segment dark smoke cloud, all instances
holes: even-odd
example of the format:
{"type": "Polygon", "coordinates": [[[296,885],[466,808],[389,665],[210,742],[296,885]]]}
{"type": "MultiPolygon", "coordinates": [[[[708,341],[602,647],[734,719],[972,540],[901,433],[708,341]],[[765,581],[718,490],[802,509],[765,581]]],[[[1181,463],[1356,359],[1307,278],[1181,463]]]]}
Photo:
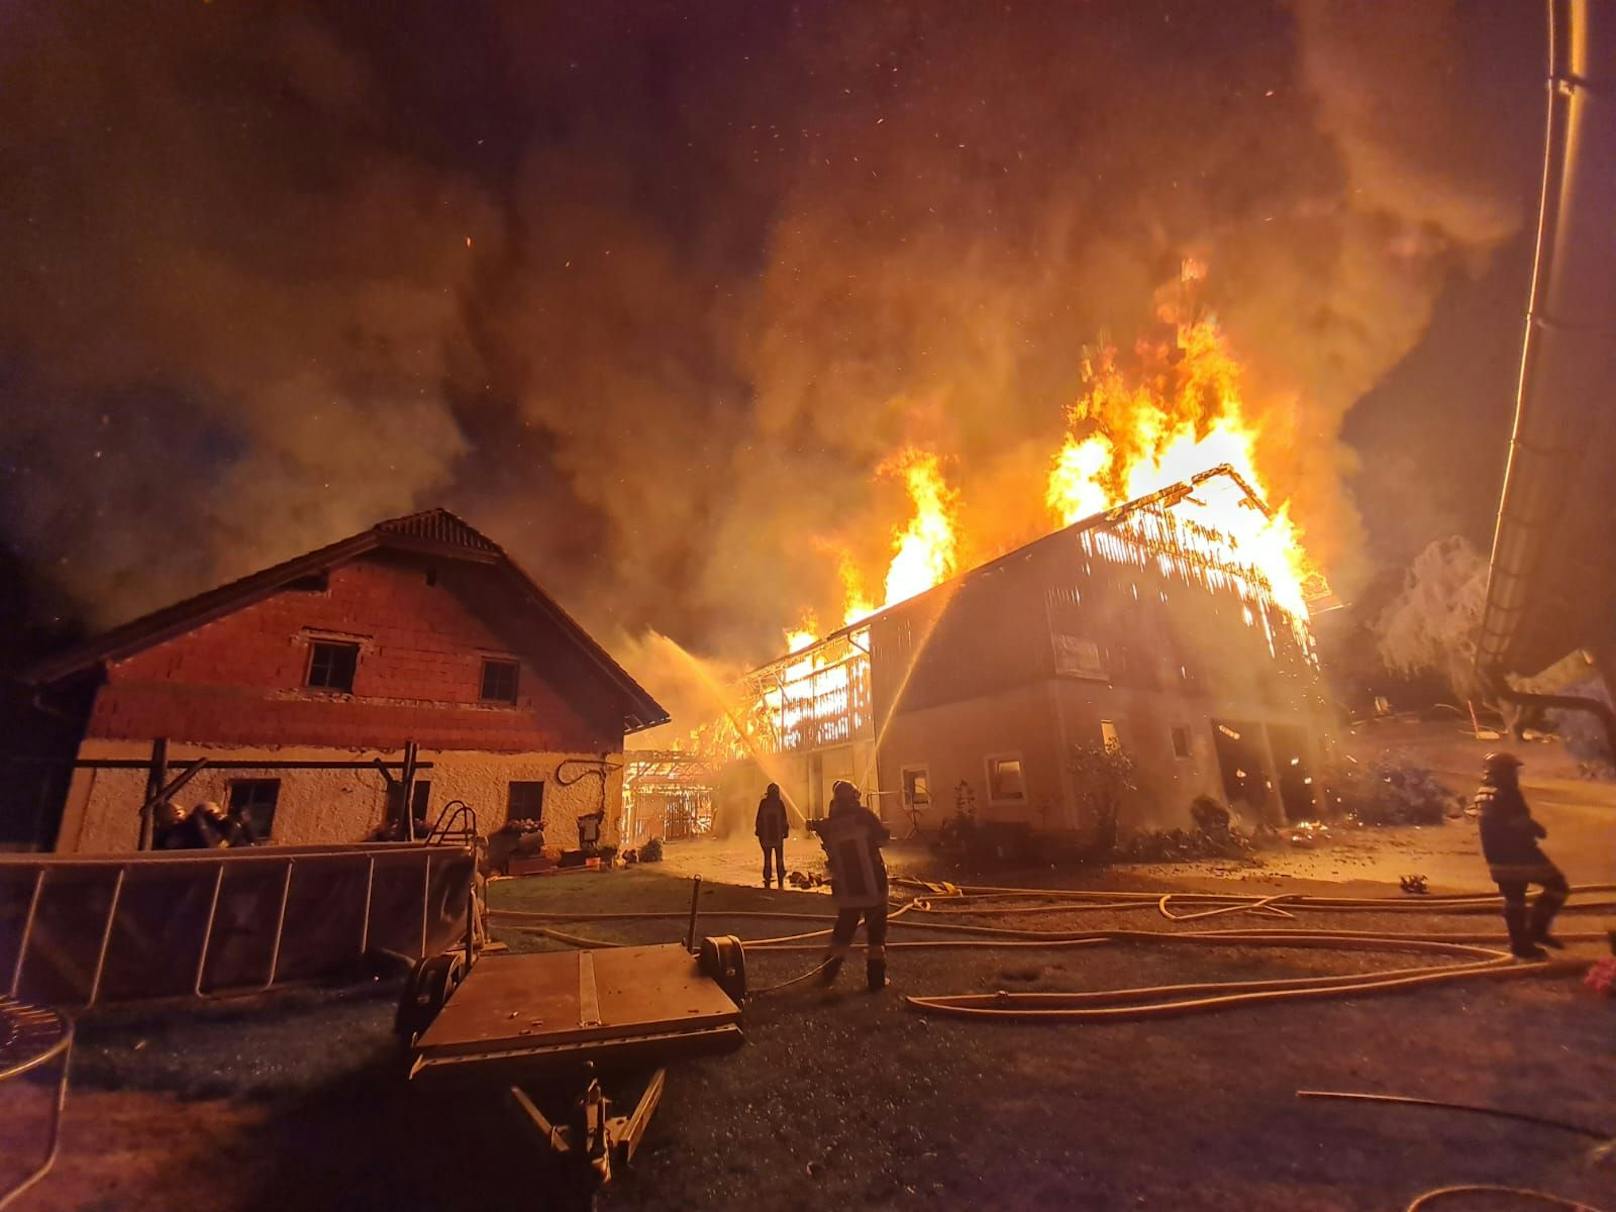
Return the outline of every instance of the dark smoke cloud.
{"type": "Polygon", "coordinates": [[[1272,476],[1332,571],[1350,572],[1361,546],[1338,435],[1345,412],[1419,339],[1443,282],[1475,266],[1518,223],[1524,182],[1498,171],[1477,118],[1478,61],[1523,47],[1508,7],[1281,5],[647,4],[318,6],[285,13],[237,6],[13,5],[0,48],[0,383],[7,538],[105,623],[408,509],[447,503],[496,535],[591,624],[631,636],[653,627],[708,653],[761,657],[805,605],[836,617],[836,560],[814,538],[844,541],[877,583],[902,491],[872,472],[903,441],[936,448],[962,492],[967,562],[1042,530],[1042,483],[1087,346],[1106,333],[1127,345],[1187,252],[1210,262],[1209,296],[1250,368],[1272,476]]]}

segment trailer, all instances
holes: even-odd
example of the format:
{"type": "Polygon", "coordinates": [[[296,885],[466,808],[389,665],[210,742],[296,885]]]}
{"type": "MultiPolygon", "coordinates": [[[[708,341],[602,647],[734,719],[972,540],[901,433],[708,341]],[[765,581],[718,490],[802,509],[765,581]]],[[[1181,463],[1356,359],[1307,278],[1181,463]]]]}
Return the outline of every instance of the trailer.
{"type": "Polygon", "coordinates": [[[418,1087],[474,1086],[505,1096],[536,1133],[557,1177],[539,1206],[592,1207],[595,1196],[634,1155],[662,1096],[668,1060],[731,1050],[743,1042],[740,1004],[746,996],[744,957],[738,938],[704,938],[697,952],[680,943],[524,954],[475,955],[469,946],[417,963],[400,1001],[396,1026],[407,1055],[407,1080],[418,1087]],[[630,1080],[644,1076],[643,1087],[629,1115],[616,1115],[601,1079],[630,1080]],[[552,1118],[540,1105],[555,1107],[558,1094],[566,1110],[552,1118]]]}

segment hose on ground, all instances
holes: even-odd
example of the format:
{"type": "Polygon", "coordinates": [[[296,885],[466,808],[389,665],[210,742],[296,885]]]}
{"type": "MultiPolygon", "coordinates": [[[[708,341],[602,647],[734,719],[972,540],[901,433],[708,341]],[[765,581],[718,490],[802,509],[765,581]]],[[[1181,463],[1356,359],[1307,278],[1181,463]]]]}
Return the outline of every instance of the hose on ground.
{"type": "MultiPolygon", "coordinates": [[[[1412,903],[1405,898],[1330,898],[1291,894],[1255,895],[942,886],[901,879],[892,883],[922,892],[890,913],[890,925],[953,936],[944,940],[899,940],[888,948],[1054,949],[1116,943],[1404,951],[1451,956],[1454,963],[1347,975],[1232,982],[1201,982],[1082,993],[1013,993],[906,996],[906,1006],[923,1012],[963,1018],[1032,1022],[1092,1022],[1176,1015],[1282,1000],[1352,996],[1462,980],[1569,975],[1586,968],[1586,961],[1571,959],[1518,963],[1500,947],[1501,934],[1469,932],[1407,932],[1289,928],[1194,930],[1103,929],[1086,931],[1034,930],[969,923],[915,919],[923,916],[1152,908],[1173,924],[1245,912],[1293,919],[1295,910],[1338,912],[1420,911],[1429,914],[1497,909],[1501,897],[1466,894],[1424,897],[1412,903]],[[1013,908],[981,901],[1043,897],[1062,904],[1013,908]],[[978,907],[937,910],[930,897],[944,897],[951,905],[970,900],[978,907]],[[1190,912],[1173,912],[1174,902],[1190,912]]],[[[573,934],[542,923],[564,921],[684,920],[683,912],[578,913],[501,910],[494,917],[575,947],[618,946],[623,944],[573,934]]],[[[822,928],[787,935],[741,940],[751,949],[781,951],[815,950],[831,931],[827,915],[751,910],[711,912],[721,918],[823,922],[822,928]]],[[[769,992],[801,984],[823,969],[823,963],[806,973],[757,992],[769,992]]],[[[1600,941],[1602,932],[1562,933],[1564,941],[1600,941]]],[[[1616,885],[1580,885],[1572,891],[1581,894],[1616,891],[1616,885]]]]}
{"type": "Polygon", "coordinates": [[[1532,1189],[1486,1184],[1460,1184],[1434,1189],[1419,1196],[1407,1206],[1405,1212],[1424,1212],[1451,1196],[1478,1194],[1504,1194],[1534,1201],[1542,1206],[1579,1212],[1601,1212],[1598,1208],[1583,1202],[1532,1189]]]}

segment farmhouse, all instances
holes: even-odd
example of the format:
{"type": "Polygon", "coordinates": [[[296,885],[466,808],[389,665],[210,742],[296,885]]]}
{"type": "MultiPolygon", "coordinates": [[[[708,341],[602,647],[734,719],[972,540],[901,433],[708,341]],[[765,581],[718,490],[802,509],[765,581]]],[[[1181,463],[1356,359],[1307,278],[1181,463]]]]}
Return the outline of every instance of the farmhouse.
{"type": "Polygon", "coordinates": [[[148,805],[154,793],[189,772],[178,799],[216,801],[251,816],[260,836],[284,844],[346,844],[385,835],[409,836],[457,800],[471,806],[484,833],[512,818],[543,818],[549,840],[575,846],[577,817],[604,810],[607,841],[619,819],[623,736],[666,721],[663,708],[492,541],[445,509],[382,522],[361,533],[140,618],[35,667],[28,675],[44,702],[87,702],[87,714],[57,833],[57,851],[127,851],[150,837],[148,805]]]}

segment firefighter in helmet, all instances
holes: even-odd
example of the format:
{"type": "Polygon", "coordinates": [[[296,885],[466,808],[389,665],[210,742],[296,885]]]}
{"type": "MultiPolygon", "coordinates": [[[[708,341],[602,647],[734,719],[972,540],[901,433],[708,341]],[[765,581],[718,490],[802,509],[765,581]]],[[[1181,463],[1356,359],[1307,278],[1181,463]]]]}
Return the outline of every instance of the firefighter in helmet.
{"type": "Polygon", "coordinates": [[[866,930],[867,986],[874,993],[886,985],[885,944],[886,940],[888,879],[880,848],[891,836],[877,816],[862,804],[856,786],[844,780],[835,781],[827,817],[808,825],[818,835],[826,851],[837,915],[820,983],[828,986],[833,983],[849,950],[861,916],[866,930]]]}
{"type": "Polygon", "coordinates": [[[1548,834],[1546,828],[1532,817],[1517,778],[1522,762],[1511,753],[1495,752],[1485,757],[1480,788],[1475,796],[1483,854],[1504,901],[1504,915],[1513,955],[1523,959],[1546,959],[1543,946],[1560,949],[1563,945],[1549,933],[1553,920],[1570,893],[1564,874],[1542,851],[1538,842],[1548,834]],[[1535,882],[1543,889],[1529,913],[1526,901],[1526,888],[1535,882]]]}

